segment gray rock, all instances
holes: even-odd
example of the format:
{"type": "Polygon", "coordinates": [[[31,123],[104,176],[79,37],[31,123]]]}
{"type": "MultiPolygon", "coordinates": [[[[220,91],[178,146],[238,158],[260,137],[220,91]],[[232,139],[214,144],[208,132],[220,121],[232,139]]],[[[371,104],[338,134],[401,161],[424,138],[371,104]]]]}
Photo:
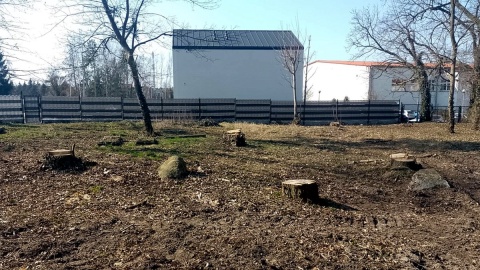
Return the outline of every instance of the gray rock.
{"type": "Polygon", "coordinates": [[[185,161],[180,157],[178,156],[172,156],[166,160],[159,168],[158,170],[158,174],[161,179],[179,179],[184,177],[188,173],[185,161]]]}
{"type": "Polygon", "coordinates": [[[418,191],[432,188],[437,187],[442,187],[451,188],[447,181],[443,179],[441,175],[434,169],[421,169],[412,176],[412,180],[409,185],[409,189],[414,191],[418,191]]]}

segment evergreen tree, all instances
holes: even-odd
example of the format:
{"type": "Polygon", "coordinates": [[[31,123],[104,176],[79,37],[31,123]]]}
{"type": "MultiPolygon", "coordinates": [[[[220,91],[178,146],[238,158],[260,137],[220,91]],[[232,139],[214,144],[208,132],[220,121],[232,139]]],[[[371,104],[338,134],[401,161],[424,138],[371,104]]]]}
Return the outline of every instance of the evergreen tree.
{"type": "Polygon", "coordinates": [[[0,95],[8,95],[11,93],[13,86],[12,88],[12,83],[10,82],[9,73],[8,66],[7,68],[6,62],[2,53],[0,51],[0,95]]]}

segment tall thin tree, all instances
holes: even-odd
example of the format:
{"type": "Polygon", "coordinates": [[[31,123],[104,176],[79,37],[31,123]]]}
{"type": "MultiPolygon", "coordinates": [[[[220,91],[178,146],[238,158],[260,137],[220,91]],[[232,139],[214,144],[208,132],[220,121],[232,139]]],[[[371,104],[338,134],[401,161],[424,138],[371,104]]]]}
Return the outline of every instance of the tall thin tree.
{"type": "MultiPolygon", "coordinates": [[[[152,125],[150,111],[144,94],[142,88],[142,83],[138,66],[135,58],[138,49],[147,44],[158,40],[163,37],[172,35],[171,29],[165,29],[160,21],[154,22],[155,18],[163,21],[165,17],[157,13],[148,11],[148,6],[154,4],[154,1],[144,0],[99,0],[95,1],[83,0],[63,0],[64,5],[61,7],[70,15],[75,14],[81,18],[81,22],[92,27],[89,39],[100,39],[99,46],[107,47],[113,41],[122,48],[124,57],[130,69],[133,80],[134,89],[142,112],[145,129],[148,134],[153,134],[154,130],[152,125]]],[[[185,0],[193,5],[207,8],[215,7],[216,0],[185,0]]]]}

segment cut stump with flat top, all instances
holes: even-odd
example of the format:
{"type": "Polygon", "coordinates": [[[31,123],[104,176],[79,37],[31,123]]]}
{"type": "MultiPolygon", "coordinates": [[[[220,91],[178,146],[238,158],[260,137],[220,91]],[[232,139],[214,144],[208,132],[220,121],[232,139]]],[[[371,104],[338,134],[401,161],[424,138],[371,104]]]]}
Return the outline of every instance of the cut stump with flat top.
{"type": "Polygon", "coordinates": [[[404,153],[398,153],[396,154],[391,154],[390,157],[390,165],[392,169],[399,169],[406,168],[416,170],[419,165],[416,162],[416,158],[408,154],[404,153]]]}
{"type": "Polygon", "coordinates": [[[75,155],[75,143],[71,149],[60,149],[48,151],[45,156],[45,160],[43,163],[41,168],[45,170],[49,169],[58,170],[79,171],[83,171],[87,168],[81,158],[77,158],[75,155]]]}
{"type": "Polygon", "coordinates": [[[282,182],[282,194],[289,198],[297,199],[301,199],[305,201],[314,201],[318,200],[318,187],[317,183],[313,180],[299,179],[295,179],[293,180],[289,180],[282,182]]]}
{"type": "Polygon", "coordinates": [[[54,157],[58,158],[65,157],[75,157],[75,144],[74,144],[71,149],[62,149],[52,150],[47,152],[47,157],[53,158],[54,157]]]}
{"type": "Polygon", "coordinates": [[[227,131],[224,135],[224,139],[230,142],[236,146],[238,147],[245,146],[246,146],[246,142],[245,135],[241,130],[242,129],[234,129],[236,130],[231,130],[227,131]]]}

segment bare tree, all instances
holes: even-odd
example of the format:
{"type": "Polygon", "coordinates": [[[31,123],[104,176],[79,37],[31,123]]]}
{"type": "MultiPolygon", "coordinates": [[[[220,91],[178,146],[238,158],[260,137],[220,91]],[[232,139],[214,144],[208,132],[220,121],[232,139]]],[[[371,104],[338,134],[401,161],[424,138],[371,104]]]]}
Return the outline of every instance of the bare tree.
{"type": "MultiPolygon", "coordinates": [[[[158,40],[163,37],[172,35],[172,31],[165,28],[164,22],[166,18],[159,14],[148,9],[155,1],[148,0],[64,0],[61,8],[63,12],[67,12],[67,17],[75,15],[81,19],[81,23],[91,27],[90,32],[89,39],[100,39],[99,46],[107,47],[112,41],[123,49],[123,56],[126,60],[130,69],[137,98],[142,111],[144,125],[147,133],[152,135],[154,131],[151,120],[150,111],[143,92],[141,80],[138,67],[135,56],[139,48],[145,45],[158,40]]],[[[185,0],[193,5],[208,8],[215,7],[216,0],[185,0]]]]}
{"type": "MultiPolygon", "coordinates": [[[[302,72],[303,68],[304,47],[297,37],[290,31],[284,31],[282,36],[281,45],[280,56],[279,60],[287,73],[287,77],[283,78],[290,84],[292,90],[293,96],[293,123],[299,123],[300,118],[297,107],[297,100],[298,86],[298,81],[303,79],[300,77],[299,79],[299,71],[302,72]]],[[[296,30],[297,35],[300,35],[300,31],[298,25],[298,21],[297,19],[296,30]]]]}
{"type": "MultiPolygon", "coordinates": [[[[467,72],[472,71],[469,81],[471,85],[470,98],[470,107],[474,107],[470,114],[474,120],[474,129],[479,129],[480,119],[480,1],[464,1],[456,0],[444,1],[414,0],[412,4],[422,7],[422,13],[431,13],[430,18],[437,18],[432,25],[445,25],[442,30],[449,35],[442,39],[449,40],[450,53],[436,51],[438,55],[451,63],[449,74],[450,80],[449,106],[450,124],[449,131],[454,133],[454,115],[453,104],[455,84],[457,79],[457,70],[460,69],[467,72]],[[466,56],[464,64],[459,61],[459,50],[462,46],[468,49],[462,54],[466,56]],[[473,69],[471,64],[473,61],[473,69]]],[[[432,32],[432,36],[438,36],[442,37],[444,35],[432,32]]],[[[426,17],[422,15],[422,20],[426,17]]]]}
{"type": "Polygon", "coordinates": [[[471,55],[473,59],[473,66],[471,82],[472,88],[470,94],[470,106],[472,110],[470,110],[470,115],[473,119],[473,129],[478,130],[480,129],[480,1],[467,1],[463,4],[457,0],[451,2],[455,3],[455,7],[463,14],[465,14],[466,19],[457,19],[457,23],[465,29],[467,30],[470,35],[471,49],[471,55]]]}
{"type": "Polygon", "coordinates": [[[451,0],[450,11],[450,19],[449,30],[451,46],[451,56],[450,81],[449,102],[448,106],[449,114],[449,129],[450,133],[455,133],[454,105],[454,95],[456,72],[457,59],[458,47],[458,43],[455,34],[455,20],[456,8],[455,4],[456,0],[451,0]]]}
{"type": "Polygon", "coordinates": [[[6,51],[12,51],[10,50],[18,51],[18,47],[15,42],[19,40],[19,30],[23,30],[22,24],[14,17],[15,11],[21,8],[24,8],[28,5],[29,1],[25,0],[0,0],[0,50],[5,52],[6,51]]]}
{"type": "Polygon", "coordinates": [[[399,64],[411,70],[414,76],[408,80],[416,81],[421,96],[420,113],[421,120],[431,121],[431,94],[426,63],[431,61],[432,44],[424,30],[424,25],[419,23],[419,17],[414,14],[418,11],[407,10],[403,4],[398,1],[387,7],[381,14],[375,6],[373,9],[353,10],[352,29],[348,41],[349,47],[359,51],[353,58],[358,58],[374,55],[381,58],[387,65],[394,64],[399,64]]]}
{"type": "Polygon", "coordinates": [[[305,124],[305,116],[306,102],[308,98],[311,94],[311,90],[312,86],[307,83],[314,74],[309,75],[310,71],[310,64],[313,57],[315,53],[310,51],[311,47],[310,45],[311,43],[311,36],[308,37],[307,54],[304,60],[305,65],[304,72],[304,83],[303,88],[304,86],[303,93],[303,115],[302,120],[303,118],[303,124],[305,124]]]}

